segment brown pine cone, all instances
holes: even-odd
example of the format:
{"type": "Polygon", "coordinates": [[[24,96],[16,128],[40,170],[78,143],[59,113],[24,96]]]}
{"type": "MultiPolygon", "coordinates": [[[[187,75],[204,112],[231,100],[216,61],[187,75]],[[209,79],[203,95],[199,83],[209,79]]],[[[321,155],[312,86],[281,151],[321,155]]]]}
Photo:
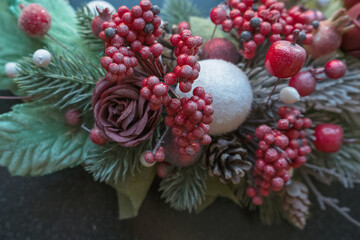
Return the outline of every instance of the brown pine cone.
{"type": "Polygon", "coordinates": [[[290,184],[286,186],[283,197],[283,207],[286,212],[286,217],[289,222],[293,224],[300,229],[304,228],[306,224],[306,220],[309,214],[309,210],[310,202],[308,198],[309,191],[306,185],[298,181],[291,180],[293,181],[290,184]]]}
{"type": "Polygon", "coordinates": [[[246,171],[250,170],[252,166],[250,162],[246,160],[246,156],[247,152],[242,146],[240,142],[239,143],[235,137],[231,139],[229,138],[220,138],[211,144],[205,157],[204,161],[209,171],[209,176],[219,176],[222,183],[226,183],[231,180],[234,184],[239,184],[246,171]]]}
{"type": "Polygon", "coordinates": [[[167,72],[172,72],[175,67],[177,66],[176,57],[174,53],[174,49],[175,49],[172,45],[170,41],[170,39],[173,33],[177,31],[174,29],[169,30],[167,21],[162,26],[163,32],[162,30],[162,34],[157,40],[158,42],[162,44],[164,48],[162,56],[162,60],[167,69],[167,72]]]}

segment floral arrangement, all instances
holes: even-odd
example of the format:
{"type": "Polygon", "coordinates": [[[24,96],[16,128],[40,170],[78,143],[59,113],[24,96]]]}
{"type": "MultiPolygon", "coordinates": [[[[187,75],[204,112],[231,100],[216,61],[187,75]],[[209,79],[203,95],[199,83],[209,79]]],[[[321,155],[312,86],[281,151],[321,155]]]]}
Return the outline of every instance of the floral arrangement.
{"type": "Polygon", "coordinates": [[[39,176],[81,164],[96,180],[109,184],[117,191],[120,219],[135,217],[147,192],[155,177],[160,178],[159,190],[163,199],[177,210],[202,211],[218,197],[228,197],[240,206],[259,211],[263,222],[270,223],[280,215],[300,229],[305,228],[310,206],[309,194],[313,193],[322,209],[329,205],[355,225],[360,225],[336,199],[324,196],[313,184],[314,179],[328,184],[338,180],[347,188],[360,181],[360,149],[358,144],[360,103],[359,23],[360,5],[346,2],[347,11],[344,7],[334,12],[334,3],[320,10],[275,0],[228,0],[213,8],[208,19],[199,17],[197,8],[190,2],[166,0],[162,9],[146,0],[133,7],[120,6],[117,10],[107,3],[105,7],[86,5],[76,11],[63,0],[48,1],[10,0],[0,2],[1,30],[8,33],[1,38],[0,62],[3,66],[1,89],[10,89],[16,96],[1,98],[24,100],[9,112],[0,116],[0,165],[6,166],[12,175],[39,176]]]}

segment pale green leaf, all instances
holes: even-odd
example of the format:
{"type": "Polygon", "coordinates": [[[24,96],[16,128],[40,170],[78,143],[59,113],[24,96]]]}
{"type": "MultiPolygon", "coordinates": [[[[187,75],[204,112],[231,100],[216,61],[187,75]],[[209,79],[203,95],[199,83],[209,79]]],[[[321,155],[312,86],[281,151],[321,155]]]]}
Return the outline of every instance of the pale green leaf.
{"type": "Polygon", "coordinates": [[[32,103],[26,103],[14,106],[12,112],[7,113],[0,116],[0,166],[6,166],[12,175],[33,176],[37,176],[52,173],[68,167],[72,167],[81,163],[86,159],[87,151],[93,145],[89,139],[89,134],[79,127],[72,127],[65,123],[64,118],[64,113],[58,112],[54,109],[48,106],[39,106],[32,103]]]}
{"type": "Polygon", "coordinates": [[[124,181],[119,181],[115,184],[114,182],[107,183],[112,186],[116,190],[117,194],[118,201],[119,219],[121,220],[136,217],[138,213],[142,203],[145,198],[155,176],[155,168],[154,167],[150,168],[145,168],[139,173],[134,176],[129,177],[124,181]]]}
{"type": "MultiPolygon", "coordinates": [[[[193,17],[190,17],[190,24],[193,35],[197,35],[202,37],[204,43],[211,39],[213,33],[216,26],[217,25],[213,24],[209,19],[198,17],[191,16],[193,17]]],[[[214,38],[226,38],[230,40],[236,45],[237,43],[235,39],[228,34],[224,33],[220,28],[217,28],[213,37],[214,38]]]]}
{"type": "Polygon", "coordinates": [[[221,183],[219,178],[217,177],[209,177],[207,180],[206,184],[207,186],[207,190],[205,194],[205,200],[195,211],[200,212],[213,203],[217,198],[218,197],[222,197],[227,198],[231,200],[235,203],[239,205],[240,205],[240,203],[236,196],[235,197],[234,191],[230,186],[229,184],[225,184],[221,183]]]}

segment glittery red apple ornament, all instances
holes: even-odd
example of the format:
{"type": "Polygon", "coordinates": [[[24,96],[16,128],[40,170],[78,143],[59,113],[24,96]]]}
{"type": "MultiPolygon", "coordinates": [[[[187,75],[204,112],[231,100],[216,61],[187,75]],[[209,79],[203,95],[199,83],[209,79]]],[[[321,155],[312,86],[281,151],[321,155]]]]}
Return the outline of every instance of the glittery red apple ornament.
{"type": "Polygon", "coordinates": [[[274,42],[270,47],[266,55],[265,60],[265,67],[268,72],[272,75],[279,78],[288,78],[293,76],[297,74],[301,69],[306,59],[306,51],[302,47],[295,43],[296,39],[294,37],[295,41],[293,42],[282,40],[274,42]]]}
{"type": "Polygon", "coordinates": [[[314,142],[315,147],[320,151],[328,153],[334,153],[340,150],[342,145],[343,139],[343,130],[340,126],[333,124],[321,124],[316,126],[314,135],[316,139],[314,142]]]}
{"type": "Polygon", "coordinates": [[[344,52],[355,57],[360,58],[360,3],[358,3],[352,7],[348,12],[348,14],[352,20],[352,22],[355,26],[343,35],[341,47],[344,52]]]}

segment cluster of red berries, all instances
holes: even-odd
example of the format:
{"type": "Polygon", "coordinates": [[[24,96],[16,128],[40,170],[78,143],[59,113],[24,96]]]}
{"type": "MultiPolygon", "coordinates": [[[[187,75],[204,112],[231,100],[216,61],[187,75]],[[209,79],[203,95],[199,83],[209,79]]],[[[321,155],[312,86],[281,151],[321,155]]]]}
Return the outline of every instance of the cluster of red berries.
{"type": "Polygon", "coordinates": [[[211,138],[208,134],[210,129],[209,124],[213,121],[212,115],[214,112],[214,108],[211,104],[213,100],[211,95],[205,92],[203,88],[197,86],[193,91],[193,96],[190,98],[184,97],[180,99],[172,99],[170,104],[166,108],[167,115],[165,118],[165,123],[168,127],[172,127],[172,134],[176,137],[176,141],[178,144],[180,153],[184,155],[193,155],[199,151],[200,147],[199,143],[202,145],[207,145],[211,143],[211,138]]]}
{"type": "Polygon", "coordinates": [[[261,0],[261,5],[254,4],[254,0],[230,0],[230,1],[212,9],[210,15],[211,21],[217,25],[222,25],[222,29],[226,32],[230,32],[234,29],[236,30],[241,41],[243,49],[239,51],[246,59],[250,59],[254,57],[257,46],[262,44],[268,36],[270,42],[275,42],[284,39],[291,41],[293,40],[293,31],[296,29],[306,32],[306,39],[302,42],[305,44],[311,44],[312,41],[313,21],[323,18],[317,11],[316,14],[311,10],[305,11],[305,8],[299,7],[294,7],[287,11],[283,2],[277,2],[277,0],[261,0]],[[229,14],[227,14],[227,9],[229,9],[229,14]]]}
{"type": "Polygon", "coordinates": [[[302,118],[299,110],[293,108],[284,106],[279,109],[278,113],[281,118],[278,122],[277,130],[272,130],[268,125],[262,125],[257,128],[255,132],[255,136],[259,140],[256,154],[257,160],[253,172],[256,188],[252,187],[247,187],[247,195],[252,198],[254,204],[258,205],[262,205],[262,197],[267,196],[271,191],[279,191],[283,188],[284,184],[290,180],[290,169],[302,166],[306,161],[306,155],[311,153],[311,149],[308,145],[306,129],[311,127],[312,121],[308,118],[302,118]]]}
{"type": "Polygon", "coordinates": [[[140,95],[150,102],[150,109],[157,110],[165,105],[167,115],[165,118],[165,124],[172,129],[172,133],[178,144],[180,153],[186,155],[193,155],[200,150],[200,145],[207,145],[211,143],[211,137],[208,135],[209,131],[209,125],[213,120],[212,116],[214,112],[214,108],[211,104],[213,100],[211,94],[205,92],[203,88],[197,86],[193,91],[193,96],[190,98],[184,97],[180,99],[176,98],[172,98],[169,94],[169,86],[179,83],[179,89],[183,92],[189,92],[192,88],[192,83],[199,77],[200,65],[195,56],[197,54],[202,43],[202,38],[198,36],[193,36],[190,30],[184,29],[178,34],[173,35],[171,38],[172,45],[175,46],[175,53],[178,65],[175,67],[174,72],[167,73],[162,82],[157,76],[151,76],[143,80],[140,95]]]}
{"type": "Polygon", "coordinates": [[[157,162],[159,163],[164,161],[165,159],[165,152],[163,147],[161,146],[160,146],[155,153],[151,152],[152,151],[147,151],[145,155],[145,161],[150,164],[154,164],[152,163],[157,162]]]}
{"type": "Polygon", "coordinates": [[[200,70],[200,65],[197,60],[195,56],[199,52],[199,48],[203,42],[201,36],[193,36],[191,31],[187,29],[183,29],[179,34],[174,34],[170,39],[171,43],[175,48],[174,52],[177,59],[177,65],[174,70],[174,73],[169,73],[165,76],[165,80],[168,85],[173,85],[179,82],[179,89],[183,92],[189,92],[191,89],[192,83],[198,78],[200,70]]]}
{"type": "Polygon", "coordinates": [[[168,93],[169,87],[164,83],[159,81],[161,80],[155,76],[150,76],[150,77],[143,80],[142,83],[142,88],[139,94],[150,102],[150,108],[155,111],[161,108],[162,105],[165,106],[169,105],[172,99],[171,98],[168,93]]]}
{"type": "Polygon", "coordinates": [[[160,12],[160,8],[156,5],[154,5],[148,0],[140,0],[140,6],[136,5],[130,10],[125,6],[119,7],[118,11],[112,15],[112,20],[103,22],[102,25],[102,30],[99,34],[99,38],[105,42],[106,51],[106,55],[101,61],[102,65],[108,72],[107,77],[109,80],[116,81],[122,80],[126,76],[133,74],[133,68],[136,67],[138,63],[135,59],[135,54],[139,52],[144,60],[157,58],[162,54],[163,48],[162,44],[155,43],[156,39],[161,35],[162,31],[160,27],[161,23],[161,18],[157,16],[160,12]],[[125,51],[123,46],[129,46],[130,48],[125,51]]]}

